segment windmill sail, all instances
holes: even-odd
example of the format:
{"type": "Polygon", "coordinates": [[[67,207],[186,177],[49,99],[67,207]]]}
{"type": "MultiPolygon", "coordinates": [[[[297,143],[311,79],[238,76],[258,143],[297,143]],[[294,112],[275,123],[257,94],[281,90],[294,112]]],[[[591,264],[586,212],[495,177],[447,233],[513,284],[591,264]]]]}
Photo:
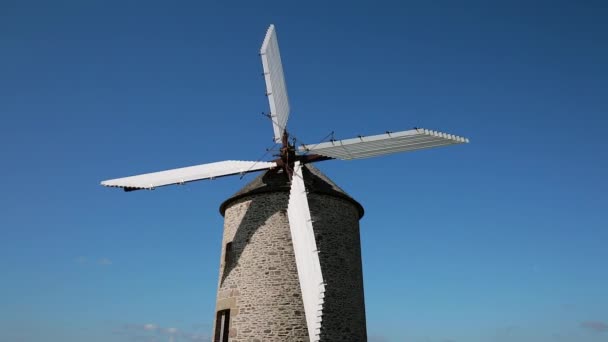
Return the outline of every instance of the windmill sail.
{"type": "Polygon", "coordinates": [[[274,25],[270,25],[267,32],[260,51],[263,67],[264,75],[266,86],[266,91],[270,108],[270,116],[273,122],[274,138],[275,142],[280,143],[285,130],[290,111],[289,103],[280,54],[279,50],[278,41],[274,25]]]}
{"type": "Polygon", "coordinates": [[[302,166],[300,162],[296,162],[294,168],[288,206],[288,214],[299,280],[302,294],[309,337],[310,342],[319,341],[321,328],[323,301],[325,289],[311,218],[302,171],[302,166]]]}
{"type": "Polygon", "coordinates": [[[109,180],[100,182],[102,185],[110,187],[120,187],[126,190],[153,189],[157,187],[175,184],[183,184],[189,182],[237,174],[242,174],[276,167],[276,162],[234,161],[222,161],[217,162],[151,173],[109,180]]]}
{"type": "Polygon", "coordinates": [[[420,128],[411,130],[343,140],[338,140],[312,145],[304,145],[298,148],[299,152],[304,153],[312,153],[328,157],[345,160],[372,157],[387,154],[410,151],[456,144],[469,143],[468,139],[461,137],[435,131],[420,128]]]}
{"type": "MultiPolygon", "coordinates": [[[[282,145],[277,159],[271,162],[237,161],[223,161],[102,181],[103,186],[122,188],[127,191],[145,189],[276,168],[281,168],[281,181],[288,174],[292,174],[287,213],[309,341],[320,342],[323,327],[323,340],[366,341],[365,319],[358,222],[363,213],[360,205],[351,199],[357,211],[345,210],[336,216],[331,206],[319,207],[318,215],[340,220],[340,234],[348,239],[330,239],[322,245],[330,249],[338,249],[339,260],[322,258],[326,272],[323,276],[303,175],[303,164],[330,159],[355,159],[470,142],[466,138],[424,129],[418,129],[301,146],[294,157],[295,142],[291,144],[286,126],[291,112],[275,26],[270,24],[260,50],[273,130],[273,140],[282,145]],[[325,299],[326,281],[330,284],[328,290],[336,294],[325,299]],[[337,266],[345,272],[334,272],[337,266]],[[350,322],[343,322],[345,316],[350,322]]],[[[264,322],[278,327],[289,326],[296,339],[305,339],[300,303],[294,306],[292,299],[296,284],[271,281],[261,287],[249,285],[259,283],[259,269],[252,266],[256,260],[268,260],[270,265],[284,262],[284,251],[290,252],[290,243],[283,238],[284,231],[277,229],[274,221],[257,221],[275,208],[285,208],[285,202],[275,202],[273,193],[284,190],[282,182],[277,186],[265,175],[260,177],[263,187],[252,190],[247,186],[236,196],[222,205],[222,215],[228,202],[238,204],[225,218],[223,261],[216,310],[216,336],[228,338],[231,332],[238,331],[240,340],[265,340],[275,338],[277,330],[260,325],[253,330],[251,323],[264,322]],[[257,196],[266,193],[273,201],[268,207],[264,204],[254,211],[253,206],[240,207],[244,202],[231,202],[244,194],[257,196]],[[238,257],[251,259],[234,267],[241,267],[234,278],[224,284],[224,275],[228,275],[233,268],[232,248],[232,242],[239,247],[238,257]],[[286,248],[268,243],[267,230],[258,227],[269,227],[272,234],[285,243],[286,248]],[[274,249],[280,248],[282,253],[268,253],[262,246],[274,249]],[[270,308],[257,304],[274,301],[278,304],[270,308]],[[251,221],[246,214],[241,208],[252,209],[251,221]],[[239,320],[229,319],[234,308],[233,317],[238,313],[239,320]],[[260,301],[249,299],[260,296],[260,301]],[[258,306],[262,310],[249,310],[258,306]]],[[[290,259],[285,266],[292,273],[294,260],[290,259]]],[[[277,279],[284,277],[283,271],[273,272],[277,279]]],[[[316,229],[322,228],[319,222],[316,229]]]]}

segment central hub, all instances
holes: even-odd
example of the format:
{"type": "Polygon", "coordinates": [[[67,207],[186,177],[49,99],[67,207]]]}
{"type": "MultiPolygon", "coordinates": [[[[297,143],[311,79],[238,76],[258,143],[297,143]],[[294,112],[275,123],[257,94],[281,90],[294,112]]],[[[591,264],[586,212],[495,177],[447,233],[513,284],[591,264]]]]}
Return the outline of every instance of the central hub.
{"type": "Polygon", "coordinates": [[[282,137],[282,146],[280,150],[280,155],[281,165],[280,165],[289,176],[289,180],[293,176],[294,164],[297,158],[295,148],[295,146],[289,143],[289,135],[286,129],[282,137]]]}
{"type": "Polygon", "coordinates": [[[277,164],[277,166],[283,169],[287,174],[291,180],[293,173],[295,161],[299,161],[303,164],[317,162],[326,160],[333,159],[333,158],[316,154],[306,154],[296,155],[295,140],[293,145],[289,143],[289,135],[285,129],[282,138],[282,146],[280,149],[280,154],[278,159],[274,160],[277,164]]]}

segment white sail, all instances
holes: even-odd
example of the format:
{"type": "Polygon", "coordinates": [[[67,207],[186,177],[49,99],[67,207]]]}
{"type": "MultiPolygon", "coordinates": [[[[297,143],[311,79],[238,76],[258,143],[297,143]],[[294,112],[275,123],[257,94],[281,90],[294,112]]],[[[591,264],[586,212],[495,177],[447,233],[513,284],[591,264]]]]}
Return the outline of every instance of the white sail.
{"type": "Polygon", "coordinates": [[[101,185],[112,187],[120,187],[126,190],[147,189],[153,189],[157,187],[175,184],[183,184],[189,182],[237,174],[242,174],[276,167],[276,162],[234,161],[221,161],[193,166],[133,176],[102,181],[101,185]]]}
{"type": "Polygon", "coordinates": [[[304,153],[312,153],[343,160],[355,159],[371,157],[388,154],[396,153],[463,143],[470,142],[467,138],[420,128],[411,130],[342,140],[337,140],[321,143],[314,145],[303,145],[298,148],[299,152],[304,153]]]}
{"type": "Polygon", "coordinates": [[[276,32],[274,25],[270,25],[262,45],[260,52],[262,61],[267,94],[270,108],[270,115],[273,123],[274,139],[277,143],[281,142],[282,137],[288,121],[290,110],[285,80],[282,65],[276,32]]]}
{"type": "Polygon", "coordinates": [[[322,321],[322,315],[325,287],[320,264],[306,192],[302,171],[302,165],[296,161],[294,168],[288,206],[288,215],[301,290],[309,336],[310,342],[315,342],[319,341],[322,321]]]}

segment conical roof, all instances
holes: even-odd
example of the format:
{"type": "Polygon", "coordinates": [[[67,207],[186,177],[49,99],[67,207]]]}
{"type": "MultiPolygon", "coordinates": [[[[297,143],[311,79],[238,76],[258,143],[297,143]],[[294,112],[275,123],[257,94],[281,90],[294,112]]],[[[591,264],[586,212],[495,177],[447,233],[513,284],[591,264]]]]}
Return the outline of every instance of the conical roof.
{"type": "MultiPolygon", "coordinates": [[[[282,168],[274,168],[258,176],[221,204],[220,209],[220,213],[224,215],[226,208],[235,201],[243,197],[255,194],[274,192],[290,192],[290,186],[289,178],[282,168]]],[[[308,193],[318,193],[337,197],[345,199],[351,202],[357,207],[360,219],[364,214],[364,210],[362,206],[318,169],[310,164],[303,165],[303,173],[304,179],[308,193]]]]}

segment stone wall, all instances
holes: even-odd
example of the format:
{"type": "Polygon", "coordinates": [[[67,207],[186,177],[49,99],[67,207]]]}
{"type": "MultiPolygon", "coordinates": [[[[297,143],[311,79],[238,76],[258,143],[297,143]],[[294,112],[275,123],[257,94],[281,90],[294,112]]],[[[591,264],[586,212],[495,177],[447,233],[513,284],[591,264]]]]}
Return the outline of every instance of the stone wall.
{"type": "Polygon", "coordinates": [[[231,309],[230,340],[234,342],[257,341],[269,342],[276,341],[309,341],[295,260],[285,207],[288,199],[288,193],[284,192],[256,195],[241,199],[226,209],[225,216],[222,262],[218,290],[218,296],[216,312],[225,309],[231,309]],[[228,263],[224,263],[226,243],[233,241],[228,263]]]}
{"type": "MultiPolygon", "coordinates": [[[[216,311],[230,309],[230,342],[256,341],[263,342],[308,341],[308,334],[286,209],[289,193],[284,190],[241,196],[225,207],[225,219],[216,311]],[[226,245],[232,241],[231,251],[226,257],[226,245]]],[[[350,200],[325,194],[309,193],[309,202],[320,260],[326,288],[321,341],[366,341],[366,331],[359,229],[359,209],[350,200]]]]}
{"type": "Polygon", "coordinates": [[[323,323],[321,333],[321,341],[343,342],[366,341],[366,326],[363,284],[358,210],[349,202],[343,199],[323,195],[309,194],[309,206],[312,214],[313,224],[322,272],[326,284],[325,289],[325,301],[323,311],[323,323]]]}

